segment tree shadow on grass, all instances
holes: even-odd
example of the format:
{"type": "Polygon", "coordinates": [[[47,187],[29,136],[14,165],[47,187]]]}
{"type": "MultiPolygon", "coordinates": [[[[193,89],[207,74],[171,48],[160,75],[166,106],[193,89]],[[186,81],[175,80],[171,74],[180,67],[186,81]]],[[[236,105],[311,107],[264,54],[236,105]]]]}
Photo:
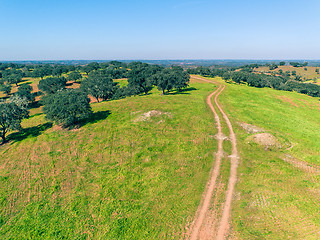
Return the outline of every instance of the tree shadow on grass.
{"type": "Polygon", "coordinates": [[[48,122],[47,123],[41,124],[37,126],[26,128],[23,129],[18,132],[12,133],[8,136],[8,140],[11,141],[16,142],[21,141],[29,137],[36,137],[42,134],[43,132],[52,127],[53,124],[48,122]]]}
{"type": "Polygon", "coordinates": [[[38,108],[42,106],[41,102],[39,101],[33,101],[35,102],[31,103],[29,107],[30,107],[30,109],[38,108]]]}
{"type": "Polygon", "coordinates": [[[111,113],[111,111],[107,110],[108,111],[104,111],[94,112],[90,117],[79,122],[76,127],[79,128],[89,123],[91,123],[91,124],[99,122],[101,120],[103,120],[107,118],[111,113]]]}
{"type": "Polygon", "coordinates": [[[185,94],[189,95],[191,93],[189,93],[190,91],[199,90],[193,87],[189,87],[184,89],[183,89],[180,91],[175,91],[167,93],[165,94],[170,95],[185,94]]]}

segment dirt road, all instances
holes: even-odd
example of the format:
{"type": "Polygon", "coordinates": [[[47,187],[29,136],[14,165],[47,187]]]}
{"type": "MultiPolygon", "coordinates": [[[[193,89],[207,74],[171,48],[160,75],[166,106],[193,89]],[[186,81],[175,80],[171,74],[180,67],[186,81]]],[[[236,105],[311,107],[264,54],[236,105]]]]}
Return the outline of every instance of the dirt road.
{"type": "Polygon", "coordinates": [[[227,238],[230,226],[229,226],[231,211],[231,207],[234,190],[237,179],[237,170],[239,159],[239,155],[237,149],[237,144],[236,137],[229,119],[218,102],[218,97],[223,91],[225,87],[219,83],[196,76],[191,76],[196,79],[218,85],[218,89],[209,95],[206,101],[214,115],[217,126],[218,133],[216,137],[218,141],[218,149],[214,166],[210,173],[210,177],[203,195],[201,203],[198,208],[195,219],[194,219],[188,239],[194,240],[199,239],[215,239],[219,240],[227,238]],[[218,218],[210,210],[211,203],[214,196],[214,191],[217,185],[217,178],[220,174],[220,168],[223,157],[223,142],[225,138],[222,131],[222,127],[220,118],[215,108],[215,107],[219,110],[229,130],[229,136],[232,146],[232,155],[229,156],[231,161],[230,174],[228,182],[228,186],[225,194],[226,198],[225,199],[221,216],[221,219],[216,219],[212,220],[214,218],[218,218]],[[211,223],[212,222],[219,222],[217,229],[213,228],[204,230],[203,225],[206,218],[211,218],[211,223]],[[214,107],[211,100],[214,95],[214,107]]]}

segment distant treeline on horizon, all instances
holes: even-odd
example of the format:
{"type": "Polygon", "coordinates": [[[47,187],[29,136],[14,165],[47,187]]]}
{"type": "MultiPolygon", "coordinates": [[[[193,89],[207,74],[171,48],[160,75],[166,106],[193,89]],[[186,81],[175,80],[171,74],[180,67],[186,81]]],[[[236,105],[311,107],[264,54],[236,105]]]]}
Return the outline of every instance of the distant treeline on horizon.
{"type": "MultiPolygon", "coordinates": [[[[320,60],[239,60],[225,59],[227,60],[222,59],[210,60],[192,59],[186,60],[182,59],[172,60],[142,60],[136,59],[138,60],[118,60],[116,61],[127,63],[138,61],[150,64],[154,64],[166,66],[170,65],[193,66],[214,66],[212,65],[220,66],[235,67],[239,67],[244,65],[255,64],[261,64],[263,65],[269,63],[277,63],[281,61],[288,63],[293,61],[300,62],[308,62],[308,66],[320,66],[320,60]]],[[[42,60],[26,60],[22,61],[0,61],[0,63],[7,63],[30,64],[53,64],[74,65],[85,65],[92,62],[96,62],[99,63],[112,61],[114,60],[42,60]]]]}

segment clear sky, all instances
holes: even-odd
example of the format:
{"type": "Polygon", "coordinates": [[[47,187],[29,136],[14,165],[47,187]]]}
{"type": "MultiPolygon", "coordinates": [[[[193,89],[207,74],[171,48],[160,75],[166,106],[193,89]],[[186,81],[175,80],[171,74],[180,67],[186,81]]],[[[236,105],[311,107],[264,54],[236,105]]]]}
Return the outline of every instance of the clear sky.
{"type": "Polygon", "coordinates": [[[84,59],[92,60],[127,59],[320,59],[320,0],[197,0],[43,0],[0,0],[0,60],[51,60],[84,59]]]}

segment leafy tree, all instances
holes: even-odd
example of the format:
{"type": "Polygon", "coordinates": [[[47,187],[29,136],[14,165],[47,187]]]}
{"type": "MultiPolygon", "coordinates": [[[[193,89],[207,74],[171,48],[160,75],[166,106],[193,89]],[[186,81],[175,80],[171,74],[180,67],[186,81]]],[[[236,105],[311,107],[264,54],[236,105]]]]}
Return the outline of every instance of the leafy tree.
{"type": "Polygon", "coordinates": [[[52,75],[55,76],[57,76],[58,77],[62,75],[63,71],[63,69],[59,67],[55,67],[52,71],[52,75]]]}
{"type": "Polygon", "coordinates": [[[46,76],[48,76],[52,75],[52,71],[53,71],[52,67],[49,65],[39,65],[37,66],[36,66],[34,70],[32,72],[32,76],[37,78],[38,77],[42,79],[46,76]]]}
{"type": "Polygon", "coordinates": [[[11,130],[20,130],[21,128],[21,123],[22,119],[28,117],[28,112],[26,108],[19,106],[16,102],[12,101],[5,101],[7,102],[2,101],[1,103],[0,101],[0,133],[2,140],[2,144],[3,144],[7,141],[6,137],[7,133],[11,130]]]}
{"type": "Polygon", "coordinates": [[[10,75],[5,78],[5,82],[6,81],[11,84],[15,84],[17,87],[19,82],[20,83],[22,80],[22,79],[21,75],[16,74],[12,74],[10,75]]]}
{"type": "Polygon", "coordinates": [[[170,69],[166,68],[161,71],[154,74],[152,78],[153,80],[153,81],[158,88],[158,89],[162,91],[162,95],[163,93],[164,95],[166,90],[169,91],[173,88],[173,86],[170,80],[171,78],[171,73],[170,69]]]}
{"type": "Polygon", "coordinates": [[[118,86],[117,85],[112,79],[107,77],[101,72],[97,71],[98,72],[93,72],[89,74],[89,77],[84,79],[81,83],[80,88],[82,91],[96,98],[96,99],[98,103],[101,97],[104,100],[111,99],[116,91],[118,86]]]}
{"type": "Polygon", "coordinates": [[[29,85],[27,84],[23,84],[21,85],[20,85],[17,92],[16,91],[16,95],[22,98],[26,98],[26,99],[28,103],[28,104],[32,104],[34,102],[35,98],[35,94],[33,93],[32,92],[33,88],[29,85]]]}
{"type": "Polygon", "coordinates": [[[9,84],[2,84],[0,87],[0,91],[3,91],[8,97],[10,95],[12,88],[13,87],[9,84]]]}
{"type": "Polygon", "coordinates": [[[304,70],[307,71],[308,70],[305,66],[304,70]]]}
{"type": "Polygon", "coordinates": [[[98,63],[96,62],[92,62],[82,67],[82,69],[85,73],[86,71],[87,76],[89,73],[90,72],[91,72],[95,70],[98,70],[100,67],[98,63]]]}
{"type": "Polygon", "coordinates": [[[153,86],[153,82],[151,76],[158,72],[162,69],[160,66],[154,65],[149,65],[145,63],[137,62],[132,62],[127,66],[131,69],[128,73],[128,88],[134,89],[135,94],[145,93],[143,94],[147,95],[150,90],[151,90],[153,86]]]}
{"type": "Polygon", "coordinates": [[[39,81],[38,88],[42,91],[46,92],[48,94],[52,94],[60,90],[62,90],[65,88],[66,84],[66,80],[64,77],[56,78],[58,77],[53,78],[51,77],[39,81]]]}
{"type": "Polygon", "coordinates": [[[172,77],[171,79],[173,88],[179,89],[177,90],[180,91],[184,88],[187,87],[190,79],[190,77],[188,73],[183,71],[183,68],[179,66],[173,66],[171,69],[172,73],[172,77]]]}
{"type": "Polygon", "coordinates": [[[292,76],[296,76],[296,71],[292,71],[292,76]]]}
{"type": "Polygon", "coordinates": [[[249,86],[251,86],[261,88],[265,87],[267,85],[267,81],[260,75],[254,74],[249,74],[251,75],[247,78],[247,82],[249,86]]]}
{"type": "Polygon", "coordinates": [[[92,113],[90,104],[90,100],[86,94],[78,90],[72,89],[66,89],[68,90],[58,91],[57,93],[45,96],[43,100],[44,105],[43,110],[46,115],[45,118],[51,121],[55,121],[57,124],[61,124],[65,127],[69,127],[77,123],[81,120],[88,118],[92,113]]]}
{"type": "Polygon", "coordinates": [[[278,68],[278,67],[275,63],[271,63],[273,64],[269,65],[269,70],[273,70],[278,68]]]}
{"type": "Polygon", "coordinates": [[[248,74],[244,72],[233,72],[232,77],[232,79],[234,82],[239,84],[243,82],[247,82],[247,80],[248,74]]]}
{"type": "Polygon", "coordinates": [[[319,69],[317,69],[319,68],[315,69],[315,71],[318,75],[319,73],[319,69]]]}
{"type": "Polygon", "coordinates": [[[299,67],[300,65],[300,63],[296,62],[290,62],[290,65],[294,67],[299,67]]]}
{"type": "Polygon", "coordinates": [[[82,78],[82,74],[81,76],[80,72],[76,71],[72,71],[68,76],[67,79],[70,81],[78,82],[76,81],[82,78]]]}
{"type": "Polygon", "coordinates": [[[284,66],[285,64],[284,60],[283,62],[282,60],[279,64],[280,66],[284,66]]]}

